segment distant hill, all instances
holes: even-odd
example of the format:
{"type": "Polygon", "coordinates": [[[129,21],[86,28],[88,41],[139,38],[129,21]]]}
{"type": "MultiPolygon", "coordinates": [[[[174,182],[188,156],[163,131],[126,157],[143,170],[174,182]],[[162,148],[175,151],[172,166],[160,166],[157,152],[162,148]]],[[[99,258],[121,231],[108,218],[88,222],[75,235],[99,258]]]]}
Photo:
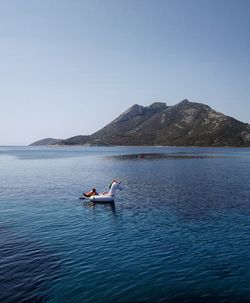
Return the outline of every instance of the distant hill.
{"type": "Polygon", "coordinates": [[[32,146],[40,146],[53,145],[57,144],[61,141],[63,141],[63,139],[62,139],[46,138],[35,142],[29,145],[32,146]]]}
{"type": "Polygon", "coordinates": [[[66,145],[91,145],[91,136],[83,135],[78,135],[80,136],[75,136],[61,141],[59,144],[66,145]]]}
{"type": "Polygon", "coordinates": [[[250,146],[250,125],[239,121],[214,110],[207,105],[200,103],[191,102],[186,99],[173,106],[168,106],[164,103],[157,102],[145,107],[140,105],[136,104],[131,107],[117,118],[100,130],[89,136],[77,136],[55,143],[63,145],[156,145],[179,146],[250,146]]]}

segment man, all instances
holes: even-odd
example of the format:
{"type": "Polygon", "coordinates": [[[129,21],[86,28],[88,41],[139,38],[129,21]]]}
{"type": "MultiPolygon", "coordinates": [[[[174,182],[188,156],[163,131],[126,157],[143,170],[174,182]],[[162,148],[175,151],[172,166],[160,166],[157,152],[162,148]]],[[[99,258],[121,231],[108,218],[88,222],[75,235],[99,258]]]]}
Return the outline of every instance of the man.
{"type": "Polygon", "coordinates": [[[98,194],[95,188],[93,188],[92,191],[86,192],[88,193],[84,193],[82,194],[86,197],[90,197],[95,195],[99,195],[98,194]]]}

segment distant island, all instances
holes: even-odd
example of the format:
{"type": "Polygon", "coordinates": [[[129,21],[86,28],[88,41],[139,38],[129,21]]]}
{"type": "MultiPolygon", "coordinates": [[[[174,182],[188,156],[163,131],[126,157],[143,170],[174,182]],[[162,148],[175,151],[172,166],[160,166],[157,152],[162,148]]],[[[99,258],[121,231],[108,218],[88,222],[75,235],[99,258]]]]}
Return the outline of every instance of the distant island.
{"type": "Polygon", "coordinates": [[[62,139],[46,138],[44,139],[42,139],[31,144],[29,145],[32,146],[43,146],[54,145],[64,140],[62,139]]]}
{"type": "Polygon", "coordinates": [[[216,111],[207,105],[200,103],[191,102],[186,99],[173,106],[167,106],[166,103],[156,102],[146,107],[136,104],[131,107],[117,118],[100,130],[90,135],[84,135],[76,136],[66,139],[58,139],[48,138],[37,141],[31,144],[32,146],[51,145],[77,145],[100,146],[126,145],[128,146],[139,145],[144,146],[148,145],[177,146],[203,146],[220,147],[224,146],[233,147],[250,147],[250,124],[244,123],[216,111]]]}

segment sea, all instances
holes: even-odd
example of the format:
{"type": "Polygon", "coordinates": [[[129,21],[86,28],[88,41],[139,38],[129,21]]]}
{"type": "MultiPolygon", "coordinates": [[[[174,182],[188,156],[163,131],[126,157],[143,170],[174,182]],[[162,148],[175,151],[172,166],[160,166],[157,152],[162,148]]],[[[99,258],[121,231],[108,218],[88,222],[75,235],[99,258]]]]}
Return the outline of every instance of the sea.
{"type": "Polygon", "coordinates": [[[250,148],[144,147],[0,147],[0,303],[12,302],[85,303],[92,302],[97,303],[116,302],[120,303],[183,302],[250,302],[250,148]],[[116,192],[115,203],[98,204],[79,199],[83,192],[96,188],[98,192],[107,191],[110,181],[120,179],[124,190],[116,192]]]}

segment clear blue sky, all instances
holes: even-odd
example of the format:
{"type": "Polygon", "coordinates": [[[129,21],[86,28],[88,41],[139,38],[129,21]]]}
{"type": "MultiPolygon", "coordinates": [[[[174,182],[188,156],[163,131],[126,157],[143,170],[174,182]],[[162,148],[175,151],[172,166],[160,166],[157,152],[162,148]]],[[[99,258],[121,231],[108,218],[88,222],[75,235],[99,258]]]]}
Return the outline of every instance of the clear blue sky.
{"type": "Polygon", "coordinates": [[[0,37],[1,41],[0,54],[0,145],[27,144],[44,137],[64,138],[81,134],[89,134],[101,128],[133,104],[148,105],[156,101],[164,101],[171,105],[187,98],[191,101],[206,103],[217,110],[245,122],[250,122],[250,0],[233,0],[122,0],[44,0],[40,1],[26,0],[0,0],[0,37]]]}

